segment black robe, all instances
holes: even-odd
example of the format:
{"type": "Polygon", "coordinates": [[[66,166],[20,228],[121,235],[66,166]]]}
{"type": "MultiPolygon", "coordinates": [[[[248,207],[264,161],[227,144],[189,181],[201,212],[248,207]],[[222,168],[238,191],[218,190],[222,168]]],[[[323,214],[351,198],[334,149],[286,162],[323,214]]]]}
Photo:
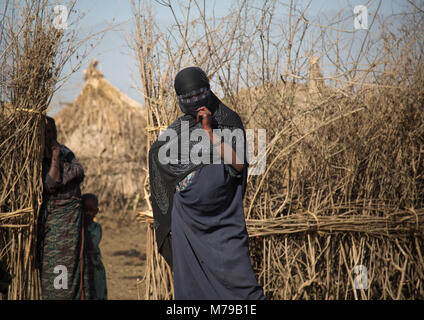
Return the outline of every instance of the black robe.
{"type": "MultiPolygon", "coordinates": [[[[194,130],[199,128],[199,125],[191,115],[183,115],[172,123],[167,129],[173,130],[177,133],[177,137],[171,141],[166,141],[156,140],[152,145],[149,152],[149,170],[151,194],[150,200],[152,205],[154,220],[154,225],[159,253],[164,257],[168,264],[172,267],[171,221],[171,216],[173,200],[176,185],[191,172],[200,168],[204,164],[197,164],[190,162],[189,164],[167,165],[162,164],[159,160],[159,149],[167,143],[177,143],[180,147],[181,143],[181,138],[184,134],[181,127],[181,122],[185,121],[189,122],[189,129],[190,133],[194,130]]],[[[209,108],[212,113],[212,127],[216,129],[241,129],[244,133],[244,128],[241,120],[238,114],[226,106],[212,93],[209,108]]],[[[243,170],[242,176],[243,196],[246,186],[248,164],[246,154],[247,154],[246,143],[244,146],[244,159],[245,164],[243,170]]],[[[179,149],[177,161],[185,157],[184,150],[179,149]]],[[[190,142],[190,149],[197,143],[190,142]]]]}

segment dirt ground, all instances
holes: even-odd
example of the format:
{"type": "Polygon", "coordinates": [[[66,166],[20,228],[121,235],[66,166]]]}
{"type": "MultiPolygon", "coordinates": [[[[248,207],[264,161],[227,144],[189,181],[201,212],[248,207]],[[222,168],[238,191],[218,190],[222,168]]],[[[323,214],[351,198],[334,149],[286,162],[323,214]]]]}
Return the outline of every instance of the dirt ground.
{"type": "MultiPolygon", "coordinates": [[[[102,239],[100,243],[100,248],[102,256],[102,260],[106,270],[108,297],[109,300],[134,300],[138,299],[137,288],[137,279],[142,279],[145,271],[146,255],[146,225],[136,221],[134,214],[129,214],[124,218],[116,218],[109,215],[99,215],[97,222],[102,225],[102,239]]],[[[140,289],[143,290],[143,283],[140,289]]]]}

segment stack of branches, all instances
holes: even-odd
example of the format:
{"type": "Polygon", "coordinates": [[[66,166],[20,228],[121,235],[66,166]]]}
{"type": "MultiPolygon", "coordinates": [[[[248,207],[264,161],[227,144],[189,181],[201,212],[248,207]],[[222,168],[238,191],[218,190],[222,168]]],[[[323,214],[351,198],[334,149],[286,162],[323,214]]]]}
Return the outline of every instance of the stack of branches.
{"type": "Polygon", "coordinates": [[[145,171],[146,138],[145,131],[146,123],[144,107],[126,96],[105,79],[101,71],[97,69],[98,62],[93,60],[85,72],[85,83],[79,96],[55,116],[58,132],[58,140],[72,150],[84,168],[85,176],[82,186],[82,191],[93,193],[98,196],[100,205],[103,211],[109,214],[123,213],[141,206],[144,202],[140,195],[143,191],[145,171]]]}
{"type": "MultiPolygon", "coordinates": [[[[369,4],[378,6],[371,25],[378,24],[384,32],[374,39],[367,35],[361,38],[342,26],[332,27],[320,25],[321,21],[312,21],[308,12],[309,3],[302,10],[291,1],[281,26],[284,36],[275,32],[276,18],[282,9],[276,1],[265,1],[259,8],[247,1],[239,1],[226,19],[206,19],[205,8],[194,0],[183,11],[184,21],[178,18],[170,2],[159,1],[174,13],[176,25],[172,39],[162,36],[147,10],[137,9],[136,47],[144,87],[142,91],[150,100],[148,123],[156,130],[149,135],[148,146],[152,143],[160,129],[170,123],[178,115],[171,81],[180,68],[189,65],[199,65],[213,78],[212,87],[226,103],[240,114],[247,128],[267,130],[265,152],[257,156],[251,167],[258,165],[262,157],[266,159],[266,169],[258,175],[249,175],[245,202],[245,212],[250,241],[251,257],[256,274],[269,299],[415,299],[424,297],[423,222],[424,162],[424,120],[422,108],[424,104],[423,59],[424,55],[423,12],[412,2],[413,13],[402,15],[402,26],[397,31],[385,25],[390,19],[378,15],[380,2],[369,4]],[[306,63],[318,52],[329,60],[328,76],[315,79],[307,73],[306,63]],[[312,95],[307,91],[308,79],[321,84],[320,89],[312,95]],[[379,48],[376,55],[372,48],[379,48]]],[[[140,221],[148,222],[149,236],[146,277],[142,281],[145,299],[169,299],[173,297],[171,271],[157,252],[150,209],[139,214],[140,221]]],[[[150,195],[146,178],[145,198],[150,195]]],[[[338,17],[337,21],[352,21],[346,17],[338,17]]]]}
{"type": "MultiPolygon", "coordinates": [[[[255,118],[257,122],[285,121],[283,128],[273,130],[272,124],[266,152],[267,166],[263,176],[250,176],[246,200],[248,230],[251,237],[251,254],[258,277],[270,299],[422,299],[424,295],[424,241],[423,207],[424,175],[424,117],[422,111],[424,101],[422,57],[413,57],[417,52],[410,47],[418,43],[403,33],[402,39],[390,47],[390,57],[386,56],[386,70],[372,83],[363,83],[357,86],[355,92],[333,89],[323,94],[319,100],[311,104],[310,113],[294,116],[282,109],[280,119],[255,118]],[[299,126],[294,119],[303,119],[303,126],[299,126]],[[361,286],[361,280],[366,281],[366,286],[361,286]],[[396,45],[400,50],[393,54],[396,45]]],[[[418,53],[424,53],[421,40],[418,53]]],[[[272,106],[276,100],[267,102],[266,106],[272,106]]]]}
{"type": "Polygon", "coordinates": [[[73,35],[66,35],[63,30],[55,28],[52,11],[47,1],[11,2],[7,1],[1,5],[0,46],[0,63],[2,71],[0,77],[0,229],[0,262],[11,276],[11,284],[7,295],[7,299],[36,299],[40,297],[40,285],[37,255],[37,219],[42,200],[41,166],[44,149],[45,112],[55,90],[63,67],[73,51],[73,35]]]}

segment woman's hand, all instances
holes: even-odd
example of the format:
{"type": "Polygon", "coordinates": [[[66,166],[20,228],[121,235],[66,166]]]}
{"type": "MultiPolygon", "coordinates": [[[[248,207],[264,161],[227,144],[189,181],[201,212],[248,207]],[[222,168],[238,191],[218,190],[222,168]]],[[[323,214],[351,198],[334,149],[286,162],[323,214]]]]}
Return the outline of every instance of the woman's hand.
{"type": "Polygon", "coordinates": [[[52,156],[51,159],[51,165],[48,174],[54,181],[59,181],[61,177],[60,170],[60,157],[59,159],[61,147],[57,142],[58,141],[54,141],[52,142],[51,151],[52,156]]]}
{"type": "Polygon", "coordinates": [[[56,141],[54,141],[52,145],[51,152],[52,150],[52,157],[53,159],[57,159],[58,161],[59,157],[61,148],[60,144],[56,141]]]}
{"type": "MultiPolygon", "coordinates": [[[[201,117],[202,127],[209,135],[210,140],[213,145],[221,140],[221,138],[213,134],[211,126],[211,114],[210,110],[205,107],[201,107],[195,110],[197,111],[196,121],[199,122],[201,117]]],[[[231,147],[224,143],[223,143],[216,147],[216,149],[222,158],[240,173],[242,170],[244,165],[239,161],[235,152],[231,147]],[[228,155],[228,159],[224,159],[226,154],[228,155]],[[224,148],[228,148],[226,152],[224,152],[224,148]]]]}
{"type": "Polygon", "coordinates": [[[213,132],[212,131],[211,124],[211,111],[204,106],[197,109],[195,110],[197,111],[196,122],[199,122],[201,117],[201,120],[202,128],[209,133],[213,132]]]}

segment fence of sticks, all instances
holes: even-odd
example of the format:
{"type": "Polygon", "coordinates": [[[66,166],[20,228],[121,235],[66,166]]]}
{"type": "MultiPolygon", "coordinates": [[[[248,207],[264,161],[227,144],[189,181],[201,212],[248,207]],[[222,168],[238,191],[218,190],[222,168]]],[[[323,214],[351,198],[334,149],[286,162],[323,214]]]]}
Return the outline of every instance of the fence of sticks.
{"type": "Polygon", "coordinates": [[[44,131],[46,110],[58,82],[64,64],[75,51],[75,36],[54,27],[54,14],[46,0],[41,1],[27,1],[23,3],[5,1],[2,5],[2,17],[0,25],[0,204],[0,259],[1,269],[5,272],[10,283],[6,298],[11,300],[20,299],[40,299],[40,282],[37,255],[37,219],[42,200],[41,166],[44,149],[44,131]]]}
{"type": "MultiPolygon", "coordinates": [[[[216,52],[231,47],[231,41],[220,34],[220,30],[227,30],[223,24],[213,29],[203,29],[205,35],[214,34],[214,40],[192,36],[196,20],[180,24],[183,45],[167,52],[168,69],[159,73],[155,66],[160,65],[158,47],[169,48],[173,46],[159,37],[148,8],[135,7],[137,28],[134,40],[146,102],[149,123],[148,146],[155,140],[160,131],[179,115],[171,81],[179,69],[190,63],[202,66],[214,80],[215,89],[222,92],[226,103],[241,115],[246,128],[267,128],[265,159],[266,168],[262,175],[250,175],[244,203],[251,258],[257,277],[268,299],[424,299],[424,115],[422,111],[424,103],[424,66],[421,61],[423,42],[411,39],[419,34],[410,32],[413,22],[403,29],[403,40],[397,40],[397,46],[383,38],[382,61],[385,70],[372,79],[365,77],[367,81],[348,81],[348,86],[324,86],[317,95],[306,94],[303,86],[294,81],[274,80],[233,93],[225,79],[232,79],[225,69],[210,62],[229,51],[216,52]],[[189,62],[180,57],[190,55],[189,62]]],[[[144,283],[145,290],[139,296],[145,299],[173,299],[172,271],[157,252],[151,210],[139,212],[139,220],[148,223],[147,268],[144,283]]],[[[149,198],[148,176],[145,185],[145,199],[149,198]]],[[[231,63],[241,66],[245,56],[231,63]]],[[[258,74],[265,74],[264,70],[258,67],[258,74]]]]}
{"type": "Polygon", "coordinates": [[[41,187],[38,180],[40,175],[41,145],[40,141],[43,128],[41,109],[21,110],[15,108],[11,116],[0,118],[0,135],[2,143],[1,154],[1,178],[2,182],[0,208],[0,259],[7,267],[8,272],[11,276],[12,284],[9,294],[9,299],[33,299],[39,297],[39,275],[36,266],[36,222],[38,210],[41,204],[41,187]]]}

